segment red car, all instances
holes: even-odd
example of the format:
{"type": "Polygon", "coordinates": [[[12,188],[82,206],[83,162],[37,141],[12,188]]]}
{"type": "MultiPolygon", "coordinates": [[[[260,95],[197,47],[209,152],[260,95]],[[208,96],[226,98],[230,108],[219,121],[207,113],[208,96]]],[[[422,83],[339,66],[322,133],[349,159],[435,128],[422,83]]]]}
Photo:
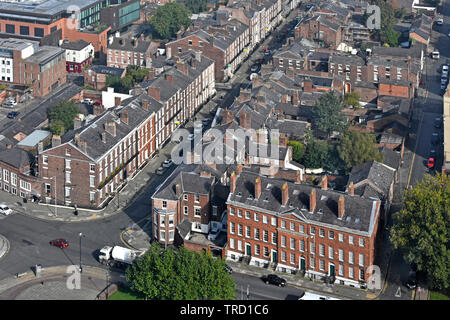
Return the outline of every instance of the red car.
{"type": "Polygon", "coordinates": [[[50,240],[50,245],[52,245],[60,248],[64,248],[68,246],[69,244],[69,242],[67,240],[63,239],[56,239],[51,241],[50,240]]]}
{"type": "Polygon", "coordinates": [[[429,158],[427,163],[427,167],[431,169],[432,168],[434,167],[435,163],[435,162],[434,158],[429,158]]]}

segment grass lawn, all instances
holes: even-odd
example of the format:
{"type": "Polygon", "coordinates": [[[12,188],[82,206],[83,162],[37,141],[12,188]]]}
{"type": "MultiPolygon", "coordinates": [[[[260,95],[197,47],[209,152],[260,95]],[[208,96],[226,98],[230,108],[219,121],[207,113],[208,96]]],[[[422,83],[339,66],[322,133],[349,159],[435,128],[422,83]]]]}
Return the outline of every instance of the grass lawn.
{"type": "Polygon", "coordinates": [[[143,298],[137,295],[134,292],[127,288],[120,288],[120,289],[109,297],[108,300],[143,300],[143,298]]]}
{"type": "Polygon", "coordinates": [[[431,291],[430,296],[430,300],[450,300],[450,297],[445,295],[441,293],[431,291]]]}

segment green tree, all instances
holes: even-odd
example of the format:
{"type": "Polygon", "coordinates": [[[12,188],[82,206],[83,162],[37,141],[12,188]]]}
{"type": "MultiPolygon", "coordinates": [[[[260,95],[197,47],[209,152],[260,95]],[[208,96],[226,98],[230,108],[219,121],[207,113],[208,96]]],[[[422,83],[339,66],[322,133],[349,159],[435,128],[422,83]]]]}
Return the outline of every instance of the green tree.
{"type": "Polygon", "coordinates": [[[334,131],[343,132],[347,126],[347,121],[345,116],[342,112],[343,104],[342,106],[341,98],[333,91],[332,91],[321,96],[316,104],[312,109],[312,114],[313,122],[319,130],[324,131],[329,135],[334,131]]]}
{"type": "Polygon", "coordinates": [[[445,175],[437,174],[436,176],[426,175],[423,180],[411,189],[406,191],[403,204],[404,208],[393,215],[393,226],[391,230],[390,240],[395,248],[400,250],[408,263],[412,263],[416,265],[418,270],[426,272],[430,285],[434,288],[440,290],[450,288],[450,270],[449,266],[450,258],[450,178],[445,175]]]}
{"type": "Polygon", "coordinates": [[[184,4],[186,7],[186,8],[190,10],[190,12],[197,14],[203,12],[207,10],[207,8],[208,0],[184,0],[184,4]]]}
{"type": "Polygon", "coordinates": [[[327,162],[329,149],[328,143],[326,141],[313,139],[306,147],[305,153],[303,159],[303,164],[308,168],[323,168],[327,162]]]}
{"type": "Polygon", "coordinates": [[[200,253],[192,251],[182,247],[175,251],[170,248],[165,250],[156,242],[151,245],[149,250],[140,258],[134,261],[132,265],[126,270],[126,278],[127,282],[131,283],[131,289],[143,295],[149,299],[164,300],[192,300],[209,299],[213,300],[218,299],[234,299],[235,295],[234,290],[234,282],[230,275],[224,270],[225,262],[221,259],[216,259],[212,257],[210,253],[200,253]]]}
{"type": "Polygon", "coordinates": [[[71,100],[72,101],[63,101],[49,108],[48,112],[48,116],[50,125],[50,129],[60,130],[56,128],[64,127],[65,130],[73,129],[73,123],[75,116],[80,112],[75,102],[71,100]]]}
{"type": "Polygon", "coordinates": [[[349,92],[344,95],[344,105],[353,107],[354,108],[358,108],[361,106],[359,105],[360,95],[356,92],[349,92]]]}
{"type": "Polygon", "coordinates": [[[303,156],[304,151],[303,148],[303,144],[300,142],[292,140],[291,140],[287,142],[288,147],[289,146],[292,146],[293,156],[293,160],[297,162],[301,163],[303,156]]]}
{"type": "Polygon", "coordinates": [[[398,32],[394,30],[392,26],[390,26],[382,30],[382,40],[388,43],[390,47],[397,47],[399,44],[399,40],[401,36],[401,32],[398,32]]]}
{"type": "Polygon", "coordinates": [[[354,166],[371,160],[382,161],[382,156],[376,146],[375,138],[373,135],[359,132],[355,131],[348,131],[342,136],[341,140],[340,145],[337,146],[337,150],[341,159],[345,162],[347,169],[350,169],[354,166]]]}
{"type": "Polygon", "coordinates": [[[64,123],[60,120],[55,120],[51,122],[50,121],[49,128],[50,130],[53,134],[61,136],[64,134],[64,123]]]}
{"type": "Polygon", "coordinates": [[[151,17],[149,22],[155,36],[162,40],[166,40],[174,37],[179,30],[181,26],[188,27],[191,22],[190,18],[191,12],[183,5],[179,3],[175,2],[170,2],[158,8],[153,16],[151,17]]]}

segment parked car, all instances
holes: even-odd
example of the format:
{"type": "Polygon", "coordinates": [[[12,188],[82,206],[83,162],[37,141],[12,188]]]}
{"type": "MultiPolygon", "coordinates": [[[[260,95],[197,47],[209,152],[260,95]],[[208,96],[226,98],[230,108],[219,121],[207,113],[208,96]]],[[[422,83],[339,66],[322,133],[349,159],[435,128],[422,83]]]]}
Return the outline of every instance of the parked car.
{"type": "Polygon", "coordinates": [[[250,70],[252,73],[256,73],[260,70],[260,66],[259,64],[255,64],[251,66],[250,70]]]}
{"type": "Polygon", "coordinates": [[[194,134],[189,134],[188,139],[189,140],[191,141],[194,140],[194,134]]]}
{"type": "Polygon", "coordinates": [[[413,289],[415,289],[417,285],[416,272],[412,271],[410,271],[408,275],[408,277],[406,283],[405,282],[406,287],[407,287],[412,290],[413,289]]]}
{"type": "Polygon", "coordinates": [[[172,166],[173,162],[171,159],[167,159],[169,160],[165,160],[163,163],[163,167],[168,168],[172,166]]]}
{"type": "Polygon", "coordinates": [[[445,85],[447,84],[442,84],[441,82],[441,90],[445,90],[447,86],[445,85]]]}
{"type": "Polygon", "coordinates": [[[441,18],[439,19],[437,19],[436,22],[437,25],[443,25],[443,19],[441,18]]]}
{"type": "Polygon", "coordinates": [[[216,227],[215,229],[214,227],[208,235],[208,240],[215,240],[218,236],[219,235],[221,230],[219,230],[221,229],[216,227]]]}
{"type": "Polygon", "coordinates": [[[273,274],[268,274],[270,275],[263,276],[262,279],[266,284],[273,284],[278,286],[283,287],[286,285],[286,280],[282,278],[277,275],[273,274]]]}
{"type": "Polygon", "coordinates": [[[447,65],[443,65],[442,68],[443,73],[444,71],[448,72],[449,70],[449,66],[447,65]]]}
{"type": "Polygon", "coordinates": [[[164,167],[160,167],[156,170],[156,174],[158,175],[162,175],[164,173],[165,169],[164,167]]]}
{"type": "Polygon", "coordinates": [[[437,144],[439,140],[439,134],[437,133],[433,133],[431,137],[431,140],[432,144],[437,144]]]}
{"type": "Polygon", "coordinates": [[[434,127],[436,128],[440,128],[441,124],[441,119],[440,117],[436,117],[434,120],[434,127]]]}
{"type": "Polygon", "coordinates": [[[432,157],[430,157],[427,162],[427,166],[430,170],[431,169],[434,167],[435,163],[435,159],[432,157]]]}
{"type": "Polygon", "coordinates": [[[9,112],[7,116],[9,119],[14,119],[20,115],[20,112],[14,111],[10,112],[9,112]]]}
{"type": "Polygon", "coordinates": [[[225,268],[224,266],[225,271],[226,271],[230,274],[234,271],[232,269],[229,265],[225,265],[225,268]]]}
{"type": "Polygon", "coordinates": [[[60,238],[61,239],[57,239],[50,241],[50,245],[57,246],[55,247],[63,248],[68,247],[69,243],[67,240],[60,238]]]}
{"type": "Polygon", "coordinates": [[[429,157],[432,158],[436,158],[436,150],[435,149],[431,149],[430,152],[429,157]]]}
{"type": "Polygon", "coordinates": [[[10,101],[6,101],[2,103],[2,107],[7,108],[14,108],[15,104],[14,104],[10,101]]]}
{"type": "Polygon", "coordinates": [[[8,215],[12,213],[12,209],[10,209],[7,205],[3,204],[0,204],[0,213],[6,215],[8,215]]]}
{"type": "Polygon", "coordinates": [[[93,104],[93,100],[88,98],[85,99],[81,102],[84,104],[88,104],[89,105],[93,104]]]}
{"type": "Polygon", "coordinates": [[[202,121],[203,126],[207,126],[210,122],[211,120],[208,118],[204,119],[202,121]]]}

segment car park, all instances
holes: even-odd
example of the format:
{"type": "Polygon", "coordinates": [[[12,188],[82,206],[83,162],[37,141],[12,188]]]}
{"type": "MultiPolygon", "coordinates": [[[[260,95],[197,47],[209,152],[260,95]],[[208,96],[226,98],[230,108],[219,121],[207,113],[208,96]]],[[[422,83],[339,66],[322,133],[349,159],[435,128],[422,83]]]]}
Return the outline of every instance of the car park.
{"type": "Polygon", "coordinates": [[[277,275],[273,274],[268,274],[270,275],[266,275],[261,278],[266,284],[271,284],[276,285],[282,287],[284,287],[286,284],[287,283],[285,279],[282,278],[277,275]]]}
{"type": "Polygon", "coordinates": [[[7,116],[9,119],[14,119],[20,115],[20,112],[14,111],[10,112],[9,112],[7,116]]]}
{"type": "Polygon", "coordinates": [[[67,240],[60,238],[61,239],[57,239],[50,241],[50,245],[55,246],[59,248],[64,248],[68,247],[69,243],[67,240]]]}
{"type": "Polygon", "coordinates": [[[173,162],[171,159],[168,159],[163,162],[163,167],[168,168],[172,166],[173,162]]]}
{"type": "Polygon", "coordinates": [[[0,204],[0,213],[6,215],[8,215],[12,213],[12,209],[10,208],[5,204],[0,204]]]}

